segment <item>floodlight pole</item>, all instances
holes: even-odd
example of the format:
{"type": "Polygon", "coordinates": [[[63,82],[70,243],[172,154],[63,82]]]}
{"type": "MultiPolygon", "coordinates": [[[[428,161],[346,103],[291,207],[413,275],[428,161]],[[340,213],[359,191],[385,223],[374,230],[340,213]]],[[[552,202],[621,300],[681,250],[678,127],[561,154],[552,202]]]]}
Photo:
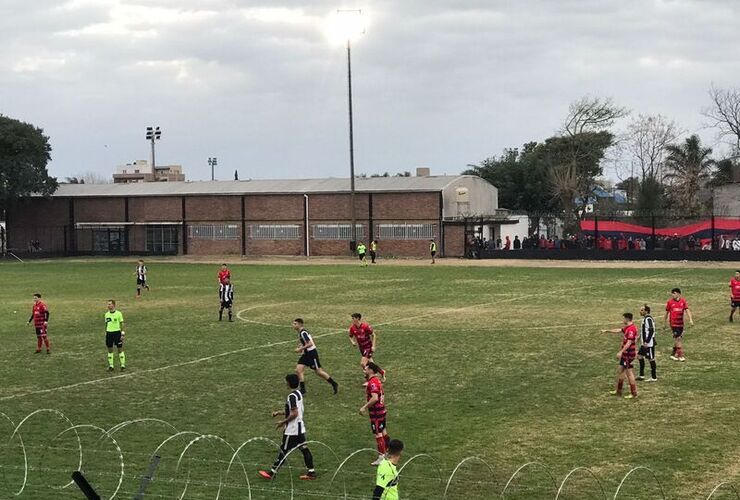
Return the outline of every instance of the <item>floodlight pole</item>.
{"type": "Polygon", "coordinates": [[[350,164],[350,199],[351,221],[351,238],[350,247],[352,252],[355,252],[357,239],[356,228],[355,193],[354,153],[353,128],[353,110],[352,95],[351,50],[350,40],[348,38],[347,43],[347,61],[348,83],[348,99],[349,121],[349,142],[350,164]]]}

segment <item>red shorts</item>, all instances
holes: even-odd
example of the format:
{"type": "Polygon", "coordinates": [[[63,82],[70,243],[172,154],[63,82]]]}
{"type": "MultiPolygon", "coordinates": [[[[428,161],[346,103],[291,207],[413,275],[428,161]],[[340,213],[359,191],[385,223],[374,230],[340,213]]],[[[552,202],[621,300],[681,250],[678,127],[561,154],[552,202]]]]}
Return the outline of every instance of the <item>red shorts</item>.
{"type": "Polygon", "coordinates": [[[374,434],[378,434],[383,432],[386,428],[386,419],[384,415],[383,417],[379,418],[370,418],[371,429],[374,434]]]}

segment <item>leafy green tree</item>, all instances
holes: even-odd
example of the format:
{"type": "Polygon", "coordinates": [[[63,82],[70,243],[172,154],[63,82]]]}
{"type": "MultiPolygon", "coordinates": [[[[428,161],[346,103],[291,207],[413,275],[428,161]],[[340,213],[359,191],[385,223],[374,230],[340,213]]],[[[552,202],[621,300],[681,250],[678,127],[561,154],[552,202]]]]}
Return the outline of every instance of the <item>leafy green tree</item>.
{"type": "Polygon", "coordinates": [[[33,193],[39,193],[46,196],[52,195],[58,186],[57,180],[49,175],[47,168],[47,164],[50,159],[51,148],[48,137],[43,134],[43,130],[30,124],[4,116],[0,114],[0,212],[5,211],[12,203],[33,193]]]}
{"type": "Polygon", "coordinates": [[[672,208],[681,210],[687,214],[697,214],[701,212],[701,205],[699,197],[700,190],[705,186],[709,179],[715,162],[711,157],[712,149],[702,146],[700,138],[694,134],[685,140],[684,144],[676,144],[667,146],[668,155],[666,159],[667,172],[665,178],[669,183],[670,194],[674,204],[672,208]]]}
{"type": "Polygon", "coordinates": [[[715,188],[724,185],[734,183],[733,173],[734,169],[738,167],[736,161],[730,158],[727,158],[716,162],[716,167],[711,175],[711,179],[707,185],[711,188],[715,188]]]}

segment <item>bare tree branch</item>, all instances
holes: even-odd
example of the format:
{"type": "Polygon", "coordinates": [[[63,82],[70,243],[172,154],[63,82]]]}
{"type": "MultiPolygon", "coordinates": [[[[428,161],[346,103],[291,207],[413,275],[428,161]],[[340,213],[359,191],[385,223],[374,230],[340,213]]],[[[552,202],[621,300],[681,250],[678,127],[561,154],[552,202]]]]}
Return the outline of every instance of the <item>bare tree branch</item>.
{"type": "Polygon", "coordinates": [[[626,116],[630,113],[626,108],[620,107],[615,104],[612,98],[603,98],[592,96],[585,96],[571,103],[563,128],[563,130],[567,135],[573,136],[585,132],[596,132],[608,130],[614,123],[618,119],[626,116]]]}
{"type": "Polygon", "coordinates": [[[729,139],[735,149],[740,150],[740,90],[733,88],[723,89],[711,85],[709,92],[711,103],[710,107],[702,111],[703,116],[708,119],[707,126],[718,129],[718,135],[720,139],[729,139]]]}
{"type": "Polygon", "coordinates": [[[667,147],[677,139],[681,133],[674,121],[670,120],[662,115],[640,115],[629,124],[627,132],[628,138],[627,142],[629,150],[633,156],[642,179],[650,177],[662,182],[667,147]]]}

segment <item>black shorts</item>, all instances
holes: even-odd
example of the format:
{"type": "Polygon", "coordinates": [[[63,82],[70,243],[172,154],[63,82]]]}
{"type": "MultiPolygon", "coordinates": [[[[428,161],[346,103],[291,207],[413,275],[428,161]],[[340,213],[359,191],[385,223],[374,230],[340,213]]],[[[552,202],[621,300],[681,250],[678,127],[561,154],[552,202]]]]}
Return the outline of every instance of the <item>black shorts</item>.
{"type": "Polygon", "coordinates": [[[634,358],[635,360],[634,356],[622,356],[619,362],[619,365],[627,369],[631,369],[633,366],[634,358]]]}
{"type": "Polygon", "coordinates": [[[371,347],[368,349],[360,349],[360,351],[361,357],[368,358],[372,358],[374,353],[371,347]]]}
{"type": "Polygon", "coordinates": [[[47,331],[45,327],[44,329],[43,327],[41,328],[35,328],[36,334],[38,336],[42,336],[47,335],[47,331]]]}
{"type": "Polygon", "coordinates": [[[286,454],[291,450],[305,443],[306,441],[305,432],[297,435],[292,435],[284,434],[281,444],[281,449],[284,454],[286,454]]]}
{"type": "Polygon", "coordinates": [[[682,337],[684,329],[684,327],[672,327],[672,331],[674,339],[677,339],[682,337]]]}
{"type": "Polygon", "coordinates": [[[146,279],[144,278],[138,278],[137,276],[137,286],[146,286],[146,279]]]}
{"type": "Polygon", "coordinates": [[[370,418],[371,429],[374,434],[382,433],[386,428],[386,417],[385,416],[378,418],[370,418]]]}
{"type": "Polygon", "coordinates": [[[655,346],[648,347],[644,346],[640,346],[638,353],[638,355],[642,356],[652,361],[653,360],[655,359],[655,346]]]}
{"type": "Polygon", "coordinates": [[[432,257],[434,257],[436,255],[436,251],[432,251],[430,252],[432,257]]]}
{"type": "Polygon", "coordinates": [[[364,253],[360,253],[358,254],[359,260],[361,260],[365,259],[366,254],[364,253]]]}
{"type": "Polygon", "coordinates": [[[106,345],[109,349],[115,346],[119,348],[123,347],[123,342],[122,335],[120,331],[116,332],[106,332],[106,345]]]}
{"type": "Polygon", "coordinates": [[[318,353],[316,349],[309,351],[304,351],[304,352],[299,359],[297,364],[306,366],[313,370],[316,370],[321,367],[318,353]]]}
{"type": "Polygon", "coordinates": [[[232,308],[232,301],[221,301],[221,307],[229,309],[232,308]]]}
{"type": "Polygon", "coordinates": [[[740,308],[740,300],[731,300],[731,307],[734,308],[740,308]]]}

